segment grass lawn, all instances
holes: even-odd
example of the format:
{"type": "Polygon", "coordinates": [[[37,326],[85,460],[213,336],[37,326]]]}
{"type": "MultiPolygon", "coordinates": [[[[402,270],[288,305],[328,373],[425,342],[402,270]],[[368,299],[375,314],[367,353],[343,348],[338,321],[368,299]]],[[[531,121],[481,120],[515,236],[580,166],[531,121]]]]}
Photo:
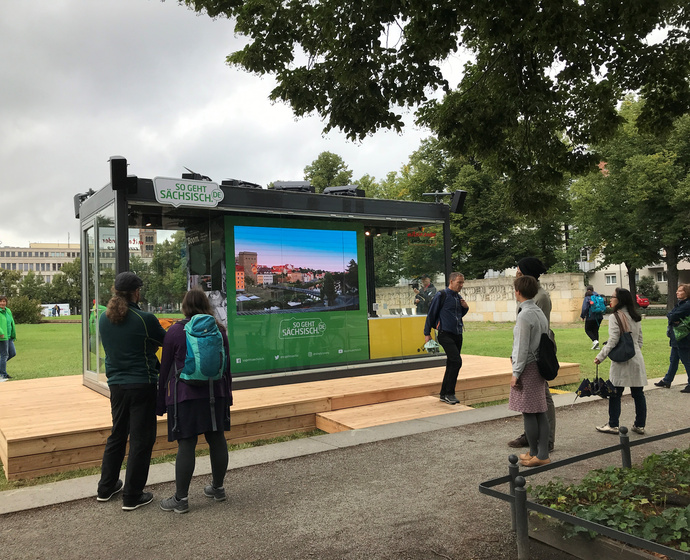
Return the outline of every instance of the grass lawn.
{"type": "MultiPolygon", "coordinates": [[[[81,323],[64,323],[64,317],[47,322],[33,325],[23,324],[17,326],[18,338],[16,342],[17,355],[8,365],[8,370],[15,380],[80,374],[82,370],[81,339],[81,323]]],[[[467,324],[462,353],[488,356],[507,357],[511,355],[513,323],[479,323],[471,322],[467,324]]],[[[584,332],[583,323],[553,324],[560,362],[580,363],[582,377],[593,377],[595,370],[593,360],[598,352],[590,350],[591,342],[584,332]]],[[[648,376],[654,378],[663,376],[667,370],[670,351],[666,334],[666,318],[644,318],[642,324],[644,343],[643,350],[648,376]]],[[[610,361],[600,365],[600,375],[607,379],[610,361]]],[[[604,320],[600,332],[601,337],[605,340],[607,336],[608,323],[604,320]]],[[[680,381],[684,377],[679,371],[680,381]]]]}

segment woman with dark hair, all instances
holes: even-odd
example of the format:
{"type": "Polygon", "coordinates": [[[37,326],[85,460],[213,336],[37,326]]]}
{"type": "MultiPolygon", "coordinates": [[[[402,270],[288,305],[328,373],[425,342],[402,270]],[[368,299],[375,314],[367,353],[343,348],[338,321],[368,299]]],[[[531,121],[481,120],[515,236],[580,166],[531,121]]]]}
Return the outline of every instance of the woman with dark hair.
{"type": "Polygon", "coordinates": [[[611,298],[610,302],[613,312],[608,321],[609,338],[593,362],[598,365],[603,362],[611,351],[618,343],[623,332],[631,332],[635,350],[635,355],[626,362],[611,362],[609,374],[609,379],[616,389],[609,397],[609,420],[605,425],[595,428],[600,432],[614,434],[619,434],[619,419],[621,411],[621,397],[625,387],[630,387],[635,406],[635,421],[631,430],[639,434],[644,434],[647,414],[646,400],[643,390],[643,386],[647,385],[646,369],[641,351],[643,340],[640,322],[642,317],[637,311],[630,291],[622,288],[616,288],[615,293],[611,298]]]}
{"type": "Polygon", "coordinates": [[[690,393],[690,336],[686,336],[680,340],[677,340],[673,328],[679,324],[680,320],[690,316],[690,284],[680,284],[676,293],[678,301],[674,307],[667,315],[668,322],[667,333],[671,350],[669,368],[664,378],[654,385],[666,388],[670,388],[678,368],[679,362],[684,365],[688,379],[688,383],[685,388],[680,391],[683,393],[690,393]]]}
{"type": "Polygon", "coordinates": [[[541,335],[550,333],[547,318],[534,300],[539,288],[538,282],[534,277],[525,275],[515,279],[514,284],[516,298],[519,304],[513,338],[511,390],[509,397],[509,409],[522,412],[525,432],[529,447],[529,452],[519,456],[522,466],[533,467],[550,463],[549,452],[549,436],[550,428],[547,415],[547,403],[545,393],[546,380],[540,375],[537,364],[541,335]]]}
{"type": "Polygon", "coordinates": [[[171,326],[168,331],[163,345],[158,395],[157,413],[162,416],[167,411],[168,427],[168,440],[179,442],[175,468],[176,476],[176,494],[161,502],[161,509],[178,513],[189,512],[188,492],[195,466],[195,451],[199,435],[203,434],[209,446],[212,471],[212,483],[204,488],[204,495],[217,501],[223,501],[227,498],[223,485],[228,463],[228,449],[224,431],[230,430],[230,413],[229,408],[232,403],[231,380],[229,361],[229,345],[225,327],[215,319],[221,334],[226,357],[224,374],[220,380],[213,382],[213,402],[208,384],[192,385],[179,378],[176,372],[183,371],[187,354],[187,338],[184,326],[196,315],[216,316],[206,295],[200,288],[194,288],[185,295],[182,304],[182,310],[186,318],[171,326]]]}

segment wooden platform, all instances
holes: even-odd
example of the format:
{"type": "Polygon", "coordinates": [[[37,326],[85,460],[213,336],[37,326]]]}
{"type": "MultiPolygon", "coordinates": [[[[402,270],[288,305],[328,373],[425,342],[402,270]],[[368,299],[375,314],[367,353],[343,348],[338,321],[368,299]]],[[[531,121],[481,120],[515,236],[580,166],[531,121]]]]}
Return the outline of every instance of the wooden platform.
{"type": "MultiPolygon", "coordinates": [[[[436,399],[423,398],[438,394],[443,367],[417,370],[235,391],[231,430],[227,435],[230,442],[237,443],[319,428],[330,432],[383,424],[459,411],[461,407],[442,404],[436,399]],[[333,416],[334,411],[344,411],[339,415],[333,416]],[[357,411],[344,412],[359,406],[357,411]]],[[[81,376],[71,376],[0,383],[0,457],[8,479],[30,478],[51,473],[100,465],[104,445],[111,428],[110,406],[107,398],[83,386],[81,376]]],[[[502,399],[508,396],[511,372],[509,359],[472,356],[463,356],[463,365],[455,394],[464,405],[502,399]]],[[[154,456],[176,451],[176,442],[167,442],[167,420],[163,417],[159,422],[154,456]]],[[[558,380],[559,384],[580,382],[579,364],[561,364],[558,380]]]]}

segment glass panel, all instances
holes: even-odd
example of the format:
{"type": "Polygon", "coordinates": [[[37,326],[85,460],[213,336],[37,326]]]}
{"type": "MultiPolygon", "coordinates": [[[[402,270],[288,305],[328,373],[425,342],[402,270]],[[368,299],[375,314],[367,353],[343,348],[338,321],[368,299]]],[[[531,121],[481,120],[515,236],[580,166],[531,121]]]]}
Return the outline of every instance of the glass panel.
{"type": "Polygon", "coordinates": [[[97,372],[97,348],[98,344],[97,333],[97,317],[95,309],[95,299],[96,297],[94,284],[95,272],[95,256],[94,227],[90,227],[84,233],[84,247],[83,252],[85,256],[86,264],[85,268],[86,272],[86,300],[87,304],[84,311],[89,308],[87,335],[86,370],[93,372],[97,372]]]}
{"type": "Polygon", "coordinates": [[[423,348],[424,341],[423,330],[428,308],[437,290],[445,288],[443,228],[441,224],[429,224],[424,226],[412,227],[399,223],[390,228],[369,228],[374,264],[375,304],[370,325],[371,359],[429,356],[423,348]]]}
{"type": "Polygon", "coordinates": [[[179,318],[179,311],[182,299],[187,289],[187,243],[184,231],[180,230],[141,228],[129,228],[130,243],[129,262],[130,270],[140,276],[144,283],[141,292],[140,306],[145,310],[159,314],[172,314],[179,318]]]}
{"type": "Polygon", "coordinates": [[[97,364],[98,382],[107,385],[107,379],[105,373],[105,353],[99,337],[97,327],[100,316],[105,310],[111,295],[111,287],[113,283],[115,274],[115,239],[114,216],[114,206],[110,205],[101,211],[96,217],[97,231],[96,262],[96,273],[93,280],[96,285],[96,294],[92,302],[92,312],[95,317],[97,340],[94,350],[97,356],[97,364]]]}

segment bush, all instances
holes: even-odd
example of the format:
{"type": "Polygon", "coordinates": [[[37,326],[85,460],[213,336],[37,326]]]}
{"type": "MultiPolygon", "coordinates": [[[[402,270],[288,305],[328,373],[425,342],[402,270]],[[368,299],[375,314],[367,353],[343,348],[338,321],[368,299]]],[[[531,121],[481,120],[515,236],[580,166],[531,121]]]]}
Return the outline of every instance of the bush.
{"type": "Polygon", "coordinates": [[[653,277],[651,276],[642,276],[637,284],[638,293],[648,298],[653,301],[657,301],[661,298],[661,294],[657,285],[653,277]]]}
{"type": "Polygon", "coordinates": [[[11,298],[8,304],[16,324],[28,324],[26,323],[36,324],[42,321],[41,305],[39,301],[31,299],[26,296],[19,296],[11,298]]]}

